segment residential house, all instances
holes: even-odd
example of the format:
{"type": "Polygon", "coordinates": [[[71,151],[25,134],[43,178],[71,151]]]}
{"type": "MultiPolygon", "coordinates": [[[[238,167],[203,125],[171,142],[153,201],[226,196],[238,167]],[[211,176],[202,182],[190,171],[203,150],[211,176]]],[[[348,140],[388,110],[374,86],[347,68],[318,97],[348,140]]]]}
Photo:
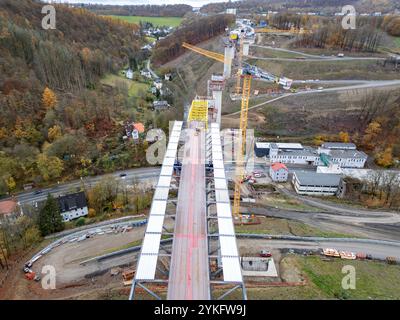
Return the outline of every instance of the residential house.
{"type": "Polygon", "coordinates": [[[70,194],[63,196],[59,196],[57,199],[60,211],[64,221],[69,221],[84,216],[88,216],[88,209],[86,197],[84,191],[76,193],[70,194]]]}
{"type": "Polygon", "coordinates": [[[153,109],[157,111],[159,111],[168,110],[170,106],[167,101],[163,100],[161,101],[154,101],[153,104],[153,109]]]}
{"type": "Polygon", "coordinates": [[[14,222],[18,217],[22,215],[22,212],[16,200],[13,199],[9,200],[0,201],[0,224],[5,221],[10,222],[14,222]]]}
{"type": "Polygon", "coordinates": [[[132,69],[128,69],[126,72],[126,78],[131,79],[129,80],[133,80],[133,71],[132,69]]]}
{"type": "Polygon", "coordinates": [[[282,163],[274,163],[270,166],[270,170],[269,173],[271,177],[274,182],[286,182],[288,178],[288,174],[289,172],[287,167],[282,163]]]}

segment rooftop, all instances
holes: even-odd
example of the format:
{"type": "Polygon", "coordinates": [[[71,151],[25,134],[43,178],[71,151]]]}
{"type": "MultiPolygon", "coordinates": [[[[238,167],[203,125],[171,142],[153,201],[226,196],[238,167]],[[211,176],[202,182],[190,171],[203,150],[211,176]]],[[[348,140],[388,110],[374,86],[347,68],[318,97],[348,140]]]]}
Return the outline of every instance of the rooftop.
{"type": "Polygon", "coordinates": [[[317,152],[314,148],[310,147],[304,147],[304,149],[296,150],[279,150],[279,151],[278,155],[289,156],[297,156],[318,157],[318,153],[317,152]]]}
{"type": "Polygon", "coordinates": [[[61,213],[63,213],[74,209],[86,207],[87,205],[86,197],[84,191],[76,193],[70,194],[64,196],[60,196],[57,198],[59,205],[61,213]]]}
{"type": "Polygon", "coordinates": [[[278,163],[280,162],[276,163],[273,163],[271,166],[272,170],[277,171],[281,169],[283,169],[287,171],[288,171],[287,167],[282,163],[278,163]]]}
{"type": "Polygon", "coordinates": [[[295,171],[295,174],[300,184],[300,185],[315,186],[338,186],[340,182],[341,176],[337,174],[316,173],[316,172],[295,171]]]}
{"type": "Polygon", "coordinates": [[[0,202],[0,215],[6,215],[14,212],[17,206],[17,202],[14,200],[5,200],[0,202]]]}
{"type": "Polygon", "coordinates": [[[347,149],[347,150],[351,149],[355,150],[356,149],[356,145],[352,143],[348,143],[332,142],[326,142],[321,145],[322,148],[333,149],[347,149]]]}
{"type": "Polygon", "coordinates": [[[345,149],[345,150],[332,149],[334,150],[330,150],[329,154],[331,158],[352,158],[363,159],[367,159],[367,154],[361,151],[345,149]]]}
{"type": "Polygon", "coordinates": [[[145,130],[144,125],[141,123],[134,123],[133,126],[139,133],[143,133],[145,130]]]}
{"type": "Polygon", "coordinates": [[[303,148],[302,144],[298,143],[285,143],[267,142],[256,142],[256,147],[262,149],[269,149],[271,144],[272,145],[275,144],[280,149],[299,149],[299,150],[303,149],[303,148]]]}

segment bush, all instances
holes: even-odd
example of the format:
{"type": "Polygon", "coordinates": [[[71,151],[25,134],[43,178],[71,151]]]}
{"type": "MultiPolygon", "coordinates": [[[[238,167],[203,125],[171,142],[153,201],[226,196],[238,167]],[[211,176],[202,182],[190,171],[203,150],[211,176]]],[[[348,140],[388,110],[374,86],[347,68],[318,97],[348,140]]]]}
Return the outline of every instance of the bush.
{"type": "Polygon", "coordinates": [[[95,217],[96,215],[96,210],[92,208],[90,208],[88,213],[88,217],[91,218],[95,217]]]}
{"type": "Polygon", "coordinates": [[[76,222],[76,224],[75,222],[76,227],[84,226],[85,224],[85,219],[84,217],[80,217],[76,222]]]}

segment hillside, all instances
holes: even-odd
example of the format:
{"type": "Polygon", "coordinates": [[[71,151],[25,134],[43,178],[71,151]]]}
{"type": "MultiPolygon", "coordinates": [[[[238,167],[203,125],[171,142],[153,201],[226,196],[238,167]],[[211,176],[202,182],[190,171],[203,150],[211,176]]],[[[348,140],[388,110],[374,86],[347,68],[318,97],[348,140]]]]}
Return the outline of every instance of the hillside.
{"type": "Polygon", "coordinates": [[[319,11],[325,13],[332,13],[340,11],[343,6],[348,5],[353,5],[358,12],[374,12],[378,11],[383,12],[390,12],[400,8],[399,2],[396,0],[304,0],[300,1],[296,0],[247,0],[245,1],[231,2],[211,3],[202,7],[200,12],[209,13],[215,13],[223,11],[229,8],[237,8],[242,13],[259,13],[262,11],[287,9],[289,11],[319,11]]]}
{"type": "Polygon", "coordinates": [[[1,0],[0,5],[0,103],[1,107],[0,128],[0,195],[20,189],[24,183],[33,182],[40,184],[58,180],[62,176],[68,178],[110,170],[115,167],[133,166],[138,160],[143,152],[137,148],[119,147],[120,130],[116,125],[117,121],[124,121],[129,115],[128,102],[122,88],[105,88],[101,86],[100,79],[110,73],[115,73],[127,65],[133,59],[140,60],[140,47],[144,42],[136,32],[137,26],[99,17],[83,9],[72,9],[62,6],[57,6],[57,29],[45,31],[41,27],[41,4],[29,0],[1,0]],[[128,149],[133,149],[121,159],[110,160],[113,154],[122,153],[128,149]]]}

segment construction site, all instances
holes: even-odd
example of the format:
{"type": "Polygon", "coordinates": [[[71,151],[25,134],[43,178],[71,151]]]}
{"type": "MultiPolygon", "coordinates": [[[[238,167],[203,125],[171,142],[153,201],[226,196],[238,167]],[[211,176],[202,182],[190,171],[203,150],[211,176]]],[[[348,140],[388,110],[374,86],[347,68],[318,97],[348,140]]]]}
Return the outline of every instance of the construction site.
{"type": "MultiPolygon", "coordinates": [[[[282,209],[274,205],[268,210],[261,207],[267,198],[280,197],[279,188],[257,189],[247,182],[256,176],[266,187],[272,181],[256,171],[258,165],[254,163],[254,136],[248,130],[249,104],[253,81],[269,82],[275,86],[270,92],[291,92],[294,80],[262,69],[244,61],[258,33],[271,33],[269,29],[251,29],[239,22],[236,29],[230,30],[221,43],[225,54],[213,52],[188,43],[181,44],[184,48],[220,63],[221,72],[213,74],[205,84],[207,96],[196,96],[183,119],[177,119],[171,125],[167,146],[157,181],[154,186],[154,195],[148,216],[113,223],[76,232],[51,241],[25,264],[36,273],[29,281],[19,282],[13,295],[6,298],[26,298],[28,291],[31,298],[88,299],[139,299],[199,300],[287,298],[278,288],[285,288],[288,295],[297,294],[298,298],[322,298],[324,293],[315,291],[309,274],[302,269],[309,259],[326,259],[320,261],[361,260],[376,260],[380,263],[395,264],[399,256],[398,244],[386,239],[368,243],[368,250],[362,240],[345,241],[345,225],[330,223],[323,216],[327,212],[304,204],[294,224],[288,226],[287,236],[258,232],[286,220],[277,214],[274,221],[274,213],[282,209]],[[240,101],[239,127],[222,132],[223,94],[228,94],[233,101],[240,101]],[[40,270],[47,265],[53,265],[57,271],[57,289],[51,292],[40,289],[40,270]],[[321,227],[328,232],[320,237],[308,238],[312,231],[293,232],[313,220],[315,213],[314,228],[321,227]],[[229,80],[235,84],[232,92],[227,92],[226,84],[229,80]],[[355,254],[369,251],[375,254],[355,254]],[[309,209],[309,215],[300,216],[309,209]]],[[[307,33],[311,30],[283,30],[282,33],[307,33]]],[[[289,208],[283,208],[293,215],[289,208]]],[[[360,221],[348,221],[355,224],[360,221]]]]}

